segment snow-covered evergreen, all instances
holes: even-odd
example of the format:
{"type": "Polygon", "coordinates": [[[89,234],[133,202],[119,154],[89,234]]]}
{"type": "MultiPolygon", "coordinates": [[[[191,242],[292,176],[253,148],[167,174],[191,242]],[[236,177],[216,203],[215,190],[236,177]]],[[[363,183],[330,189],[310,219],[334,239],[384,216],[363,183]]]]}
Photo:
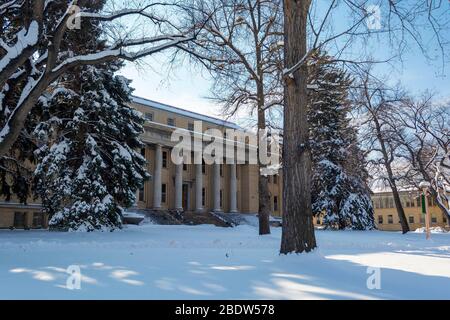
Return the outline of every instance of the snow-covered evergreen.
{"type": "Polygon", "coordinates": [[[373,209],[369,191],[365,179],[367,175],[363,165],[358,164],[359,160],[364,164],[364,158],[358,147],[356,131],[351,125],[349,119],[350,104],[347,97],[349,87],[351,80],[349,76],[330,62],[329,56],[319,55],[310,65],[310,102],[309,121],[311,129],[311,143],[313,163],[312,198],[312,205],[313,213],[317,215],[323,215],[323,222],[325,226],[333,228],[374,229],[373,209]]]}
{"type": "Polygon", "coordinates": [[[47,142],[36,152],[39,161],[35,173],[36,192],[43,202],[44,211],[51,216],[50,227],[55,229],[92,231],[117,228],[121,226],[123,208],[131,206],[134,202],[137,189],[141,187],[148,175],[145,170],[145,160],[138,150],[143,146],[138,137],[143,131],[143,119],[141,114],[128,105],[131,91],[127,80],[122,77],[114,75],[115,66],[110,64],[102,67],[85,66],[81,72],[79,90],[72,90],[61,85],[56,88],[43,107],[42,122],[35,128],[35,134],[39,140],[47,142]]]}

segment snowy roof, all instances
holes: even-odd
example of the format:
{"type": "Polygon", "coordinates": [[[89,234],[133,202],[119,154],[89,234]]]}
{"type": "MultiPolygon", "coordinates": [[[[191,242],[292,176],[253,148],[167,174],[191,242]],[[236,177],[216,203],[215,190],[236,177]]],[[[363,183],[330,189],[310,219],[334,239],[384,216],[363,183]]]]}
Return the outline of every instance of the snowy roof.
{"type": "MultiPolygon", "coordinates": [[[[374,194],[383,193],[392,193],[392,189],[389,187],[372,187],[371,189],[374,194]]],[[[400,192],[412,192],[419,191],[418,189],[413,187],[409,188],[405,188],[399,187],[398,190],[400,192]]]]}
{"type": "MultiPolygon", "coordinates": [[[[375,187],[374,188],[373,185],[371,189],[374,194],[388,193],[392,193],[392,189],[389,187],[388,186],[384,187],[378,187],[380,186],[375,187]]],[[[413,187],[397,187],[398,191],[402,193],[409,192],[419,192],[420,190],[419,188],[413,187]]],[[[450,189],[448,189],[447,192],[450,192],[450,189]]]]}
{"type": "Polygon", "coordinates": [[[242,130],[243,129],[234,123],[230,122],[220,119],[198,113],[177,107],[165,104],[148,99],[136,96],[132,96],[132,101],[139,104],[150,107],[174,113],[196,119],[216,124],[222,126],[238,130],[242,130]]]}

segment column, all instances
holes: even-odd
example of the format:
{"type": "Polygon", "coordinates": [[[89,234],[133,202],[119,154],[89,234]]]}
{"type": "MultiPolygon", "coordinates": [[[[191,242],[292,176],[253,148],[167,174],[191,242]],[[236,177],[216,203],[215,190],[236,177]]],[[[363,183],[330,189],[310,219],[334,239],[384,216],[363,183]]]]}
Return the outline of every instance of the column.
{"type": "Polygon", "coordinates": [[[220,203],[220,190],[221,186],[220,171],[220,164],[214,162],[213,167],[213,182],[214,202],[214,206],[213,211],[218,212],[222,211],[221,210],[220,203]]]}
{"type": "Polygon", "coordinates": [[[196,206],[196,210],[198,213],[203,212],[202,196],[203,182],[202,164],[195,164],[195,182],[196,206]]]}
{"type": "Polygon", "coordinates": [[[183,210],[182,201],[182,192],[183,168],[183,164],[177,164],[176,166],[175,185],[175,209],[178,210],[183,210]]]}
{"type": "Polygon", "coordinates": [[[237,209],[237,185],[236,168],[236,164],[234,161],[230,166],[230,212],[235,214],[238,210],[237,209]]]}
{"type": "Polygon", "coordinates": [[[161,183],[162,161],[162,149],[161,145],[156,145],[155,160],[155,164],[153,178],[154,183],[153,196],[153,208],[156,209],[160,209],[161,207],[161,189],[162,181],[161,183]]]}

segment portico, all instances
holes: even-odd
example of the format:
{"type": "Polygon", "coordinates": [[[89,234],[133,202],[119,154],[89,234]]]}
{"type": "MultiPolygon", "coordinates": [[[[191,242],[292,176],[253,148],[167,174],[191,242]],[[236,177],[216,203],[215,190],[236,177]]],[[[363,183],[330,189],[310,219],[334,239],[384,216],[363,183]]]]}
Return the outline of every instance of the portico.
{"type": "Polygon", "coordinates": [[[174,164],[171,159],[170,154],[172,147],[159,144],[146,146],[154,149],[154,162],[152,174],[153,204],[151,208],[155,210],[168,209],[195,211],[200,213],[206,211],[222,212],[226,209],[230,212],[238,212],[237,199],[238,182],[236,173],[237,169],[237,164],[215,164],[209,165],[180,163],[182,164],[174,164]],[[162,203],[163,188],[168,188],[167,184],[167,179],[163,179],[164,175],[169,177],[173,176],[173,203],[171,203],[171,195],[166,195],[166,200],[162,203]],[[190,206],[190,201],[183,201],[184,197],[189,197],[193,193],[195,197],[194,207],[190,206]],[[163,169],[163,147],[167,155],[168,164],[163,169]],[[212,206],[208,206],[207,194],[211,194],[212,206]],[[228,172],[230,178],[221,175],[221,165],[223,171],[228,172]],[[228,203],[224,205],[223,201],[225,192],[227,195],[228,203]],[[212,183],[208,183],[207,176],[211,176],[212,183]],[[228,187],[228,191],[223,187],[228,187]]]}
{"type": "MultiPolygon", "coordinates": [[[[145,146],[141,153],[145,156],[148,163],[147,170],[151,175],[151,179],[145,183],[145,187],[138,194],[137,207],[144,209],[188,211],[194,213],[216,212],[233,213],[231,212],[254,213],[258,212],[258,179],[259,171],[256,165],[241,162],[237,164],[229,159],[223,159],[222,163],[207,164],[201,161],[202,157],[201,151],[184,155],[183,163],[175,164],[172,160],[171,153],[177,142],[171,141],[171,135],[175,129],[180,129],[192,136],[205,136],[206,129],[217,129],[221,134],[220,140],[227,129],[242,130],[232,123],[178,108],[139,98],[133,101],[133,107],[143,113],[147,119],[144,125],[145,132],[140,136],[145,146]],[[193,125],[201,121],[200,129],[193,125]]],[[[281,214],[280,202],[281,196],[281,182],[271,184],[270,189],[272,196],[272,201],[277,204],[275,214],[281,214]]],[[[203,141],[203,148],[208,143],[203,141]]],[[[217,136],[209,136],[215,139],[217,136]]]]}

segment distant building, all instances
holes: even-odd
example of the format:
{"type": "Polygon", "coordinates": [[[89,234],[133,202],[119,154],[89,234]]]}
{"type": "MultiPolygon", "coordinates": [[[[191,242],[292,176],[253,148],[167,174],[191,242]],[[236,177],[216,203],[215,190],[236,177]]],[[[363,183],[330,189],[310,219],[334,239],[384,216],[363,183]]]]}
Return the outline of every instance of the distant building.
{"type": "MultiPolygon", "coordinates": [[[[381,230],[394,231],[401,231],[401,227],[396,209],[392,192],[378,192],[373,194],[372,198],[374,209],[374,216],[377,227],[381,230]]],[[[406,218],[408,222],[409,226],[412,231],[425,225],[424,215],[422,215],[422,207],[420,193],[419,191],[400,191],[400,195],[406,218]]],[[[431,197],[427,197],[428,207],[430,213],[431,227],[437,227],[448,228],[449,226],[447,218],[431,197]]]]}

